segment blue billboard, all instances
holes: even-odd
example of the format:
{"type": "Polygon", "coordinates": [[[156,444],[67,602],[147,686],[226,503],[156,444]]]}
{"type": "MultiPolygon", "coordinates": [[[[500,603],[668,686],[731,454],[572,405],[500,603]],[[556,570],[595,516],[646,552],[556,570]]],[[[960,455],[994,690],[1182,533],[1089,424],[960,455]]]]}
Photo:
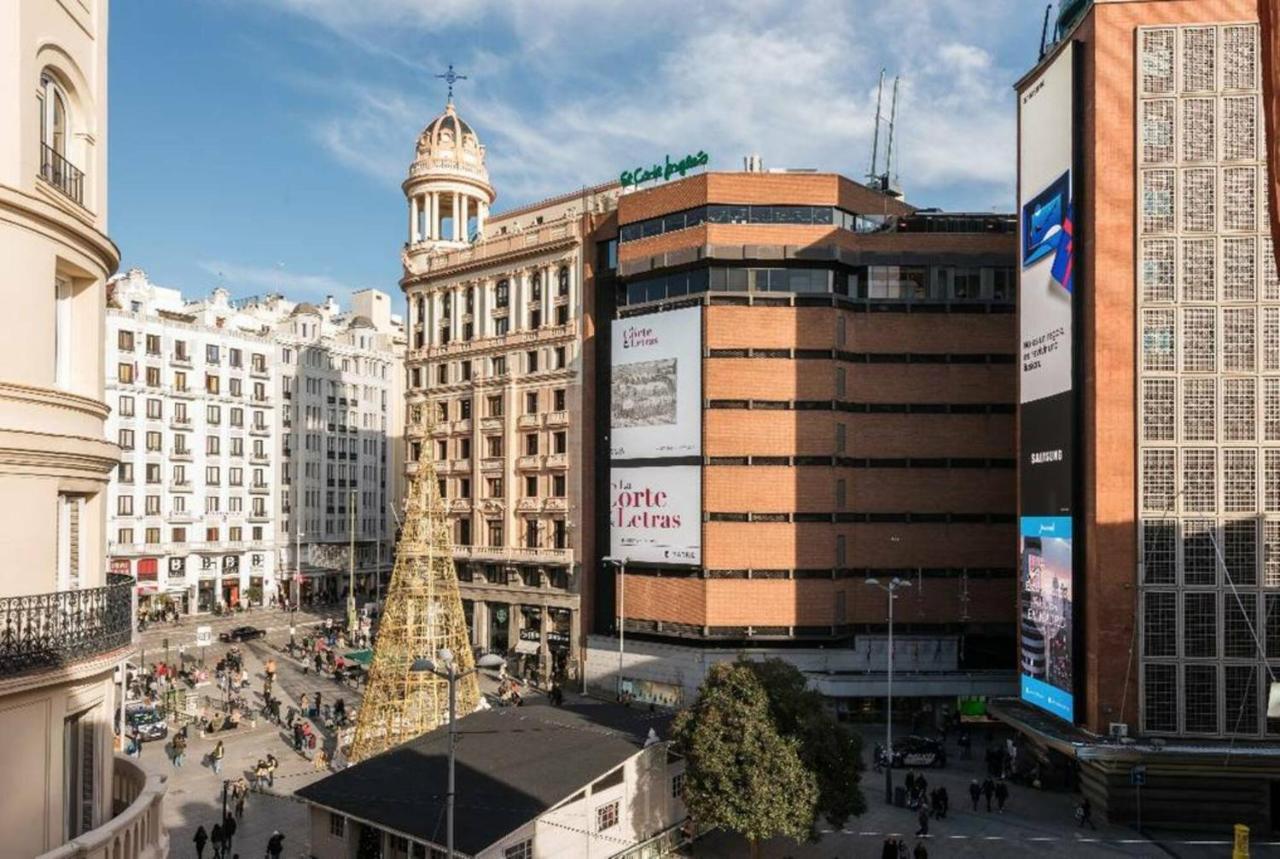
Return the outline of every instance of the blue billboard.
{"type": "Polygon", "coordinates": [[[1020,666],[1022,699],[1069,721],[1073,718],[1072,616],[1072,519],[1068,516],[1025,516],[1020,518],[1020,542],[1022,565],[1020,572],[1020,666]]]}

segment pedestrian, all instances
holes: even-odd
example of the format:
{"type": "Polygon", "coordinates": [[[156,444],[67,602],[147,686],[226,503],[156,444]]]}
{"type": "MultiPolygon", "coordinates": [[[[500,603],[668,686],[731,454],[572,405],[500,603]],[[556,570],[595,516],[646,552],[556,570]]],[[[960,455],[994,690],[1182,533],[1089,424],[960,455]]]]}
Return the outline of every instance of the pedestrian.
{"type": "Polygon", "coordinates": [[[916,788],[916,781],[917,777],[913,768],[907,772],[904,781],[904,787],[909,798],[913,798],[915,796],[916,788]]]}
{"type": "Polygon", "coordinates": [[[891,838],[886,838],[883,843],[882,848],[881,859],[897,859],[898,853],[895,841],[891,838]]]}
{"type": "Polygon", "coordinates": [[[917,794],[923,799],[927,795],[928,781],[922,772],[917,778],[916,785],[917,794]]]}
{"type": "Polygon", "coordinates": [[[321,692],[317,690],[314,694],[314,711],[313,718],[318,718],[321,710],[321,692]]]}
{"type": "Polygon", "coordinates": [[[958,741],[961,751],[961,756],[963,760],[969,760],[971,755],[971,738],[967,730],[962,730],[959,736],[958,741]]]}
{"type": "Polygon", "coordinates": [[[978,811],[978,807],[982,792],[981,786],[977,779],[975,778],[971,780],[969,787],[969,793],[971,797],[972,805],[972,809],[974,812],[978,811]]]}
{"type": "Polygon", "coordinates": [[[321,747],[317,749],[313,762],[313,770],[316,771],[327,768],[328,758],[325,748],[321,747]]]}
{"type": "Polygon", "coordinates": [[[320,653],[318,651],[314,657],[315,670],[317,674],[321,674],[323,666],[323,659],[320,653]]]}
{"type": "Polygon", "coordinates": [[[244,811],[247,793],[247,786],[242,779],[236,785],[235,792],[234,813],[237,820],[243,819],[244,811]]]}
{"type": "Polygon", "coordinates": [[[997,801],[999,813],[1003,813],[1005,809],[1005,805],[1009,797],[1009,790],[1005,781],[1002,779],[997,782],[995,789],[995,796],[997,801]]]}
{"type": "Polygon", "coordinates": [[[920,828],[916,830],[916,837],[918,838],[922,835],[929,835],[929,809],[925,808],[924,803],[920,803],[920,810],[916,812],[916,821],[920,824],[920,828]]]}
{"type": "Polygon", "coordinates": [[[303,731],[303,722],[298,721],[293,724],[294,738],[294,744],[295,750],[301,755],[303,748],[303,742],[304,738],[303,731]]]}
{"type": "Polygon", "coordinates": [[[208,835],[204,827],[200,824],[195,833],[193,839],[196,849],[197,855],[197,859],[202,859],[203,851],[208,840],[208,835]]]}
{"type": "Polygon", "coordinates": [[[224,852],[229,853],[232,848],[232,840],[237,828],[237,824],[234,815],[229,812],[224,816],[223,826],[224,852]]]}
{"type": "Polygon", "coordinates": [[[221,773],[223,759],[225,755],[225,751],[223,741],[219,740],[211,753],[211,757],[214,771],[217,775],[221,773]]]}
{"type": "Polygon", "coordinates": [[[268,753],[266,761],[267,767],[268,786],[274,788],[274,774],[278,766],[278,761],[273,754],[268,753]]]}
{"type": "Polygon", "coordinates": [[[945,818],[949,810],[949,795],[945,786],[939,786],[936,792],[937,797],[935,801],[936,817],[945,818]]]}
{"type": "Polygon", "coordinates": [[[140,759],[143,743],[139,725],[134,725],[131,729],[131,738],[133,745],[133,750],[134,756],[140,759]]]}
{"type": "Polygon", "coordinates": [[[982,784],[982,793],[986,801],[986,811],[992,812],[992,799],[995,792],[995,783],[991,777],[987,777],[982,784]]]}
{"type": "Polygon", "coordinates": [[[187,740],[184,732],[178,732],[172,741],[173,765],[176,769],[183,766],[187,747],[187,740]]]}
{"type": "Polygon", "coordinates": [[[286,837],[277,830],[273,832],[272,836],[269,838],[266,849],[267,855],[271,859],[278,859],[282,853],[283,849],[283,840],[286,837]]]}
{"type": "Polygon", "coordinates": [[[1096,830],[1096,826],[1092,820],[1092,807],[1090,801],[1086,795],[1082,799],[1076,810],[1076,817],[1078,826],[1082,828],[1087,823],[1091,829],[1096,830]]]}
{"type": "Polygon", "coordinates": [[[923,841],[918,841],[913,852],[914,859],[928,859],[928,850],[923,841]]]}
{"type": "Polygon", "coordinates": [[[261,790],[266,782],[267,776],[267,765],[264,759],[259,759],[253,772],[254,784],[255,788],[261,790]]]}
{"type": "Polygon", "coordinates": [[[210,840],[213,851],[213,859],[223,859],[223,851],[224,837],[222,825],[215,823],[210,834],[210,840]]]}

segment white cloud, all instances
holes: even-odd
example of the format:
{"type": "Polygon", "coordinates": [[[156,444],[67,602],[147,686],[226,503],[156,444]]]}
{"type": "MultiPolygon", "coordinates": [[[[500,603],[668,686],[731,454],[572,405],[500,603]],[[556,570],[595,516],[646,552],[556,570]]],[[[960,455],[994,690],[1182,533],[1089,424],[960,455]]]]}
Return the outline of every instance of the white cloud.
{"type": "MultiPolygon", "coordinates": [[[[768,165],[813,167],[861,177],[869,159],[875,102],[875,80],[882,64],[903,77],[895,145],[895,168],[914,202],[958,196],[975,208],[1012,205],[1015,136],[1012,82],[1025,69],[1001,62],[998,55],[1019,32],[1012,20],[1028,31],[1039,24],[1022,3],[992,0],[976,10],[952,0],[900,0],[894,3],[762,0],[714,4],[658,0],[640,13],[632,4],[590,4],[583,0],[473,0],[466,2],[275,0],[276,4],[334,29],[419,35],[448,31],[447,45],[460,55],[452,59],[473,76],[458,98],[459,110],[481,134],[502,208],[610,178],[630,163],[699,148],[712,152],[712,169],[738,169],[742,155],[759,151],[768,165]],[[510,36],[511,48],[496,49],[494,32],[510,36]]],[[[311,121],[313,138],[338,161],[397,187],[407,171],[417,133],[441,109],[439,89],[397,76],[392,86],[333,82],[334,111],[311,121]]]]}
{"type": "Polygon", "coordinates": [[[198,262],[199,268],[212,275],[225,279],[227,288],[238,294],[251,294],[255,292],[279,292],[295,300],[311,299],[322,300],[330,294],[341,300],[355,291],[355,287],[327,275],[298,273],[289,270],[281,265],[266,267],[242,264],[220,260],[207,260],[198,262]]]}

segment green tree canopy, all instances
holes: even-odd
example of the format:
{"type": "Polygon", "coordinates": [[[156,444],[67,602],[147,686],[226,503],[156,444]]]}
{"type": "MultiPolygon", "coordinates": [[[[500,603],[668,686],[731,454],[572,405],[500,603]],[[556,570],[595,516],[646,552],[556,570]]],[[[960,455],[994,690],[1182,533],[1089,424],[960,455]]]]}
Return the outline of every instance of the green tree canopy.
{"type": "Polygon", "coordinates": [[[699,823],[737,832],[751,843],[753,856],[760,841],[781,835],[800,841],[809,837],[817,813],[818,789],[814,774],[802,763],[798,741],[777,732],[765,687],[749,665],[741,662],[714,665],[702,687],[696,703],[677,717],[673,736],[686,759],[685,800],[689,811],[699,823]]]}
{"type": "Polygon", "coordinates": [[[819,792],[817,810],[834,826],[841,827],[850,817],[862,814],[867,809],[859,785],[863,766],[861,737],[857,732],[839,722],[827,708],[820,693],[808,688],[804,675],[792,665],[780,659],[773,658],[760,661],[741,660],[738,664],[746,666],[755,674],[765,691],[776,730],[782,737],[797,740],[802,761],[807,769],[815,775],[819,792]]]}

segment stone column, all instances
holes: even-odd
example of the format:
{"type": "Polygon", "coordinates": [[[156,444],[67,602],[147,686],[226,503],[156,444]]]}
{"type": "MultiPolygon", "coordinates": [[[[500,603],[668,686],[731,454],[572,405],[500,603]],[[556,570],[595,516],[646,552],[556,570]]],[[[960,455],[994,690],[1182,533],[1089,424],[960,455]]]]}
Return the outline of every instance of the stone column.
{"type": "Polygon", "coordinates": [[[483,236],[484,226],[487,219],[488,211],[488,204],[481,199],[477,199],[477,234],[483,236]]]}
{"type": "Polygon", "coordinates": [[[514,603],[508,603],[508,636],[507,649],[509,654],[515,654],[519,637],[519,632],[523,614],[521,610],[521,606],[514,603]]]}
{"type": "Polygon", "coordinates": [[[544,325],[554,325],[554,297],[558,288],[556,281],[557,266],[552,265],[545,267],[543,276],[544,284],[544,292],[541,306],[544,325]]]}
{"type": "Polygon", "coordinates": [[[410,199],[409,242],[414,243],[418,241],[418,228],[419,198],[417,194],[413,194],[410,199]]]}
{"type": "Polygon", "coordinates": [[[462,195],[458,192],[454,192],[452,196],[453,204],[452,214],[453,226],[453,241],[461,241],[463,237],[463,226],[461,216],[462,195]]]}
{"type": "Polygon", "coordinates": [[[438,238],[437,225],[438,205],[437,196],[437,192],[428,192],[424,197],[426,213],[426,228],[424,231],[424,239],[434,240],[438,238]]]}
{"type": "Polygon", "coordinates": [[[541,631],[540,635],[538,661],[540,682],[544,688],[549,687],[549,679],[551,675],[552,663],[548,638],[551,626],[550,617],[547,606],[543,605],[540,609],[540,625],[541,631]]]}

